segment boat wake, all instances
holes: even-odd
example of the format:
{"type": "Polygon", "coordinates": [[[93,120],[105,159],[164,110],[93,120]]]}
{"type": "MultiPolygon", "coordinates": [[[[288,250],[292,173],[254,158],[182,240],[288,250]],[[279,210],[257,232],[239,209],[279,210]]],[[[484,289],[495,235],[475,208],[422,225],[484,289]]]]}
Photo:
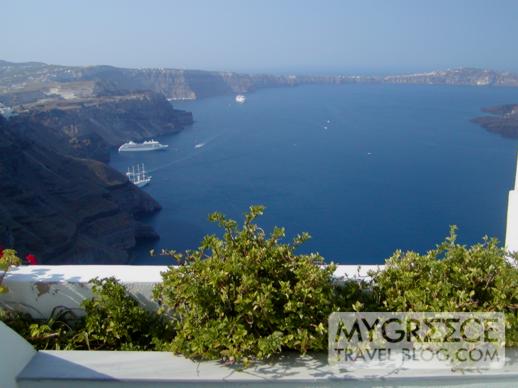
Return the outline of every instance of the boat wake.
{"type": "Polygon", "coordinates": [[[153,169],[149,170],[150,173],[158,171],[179,163],[183,162],[187,160],[192,159],[196,157],[196,154],[191,154],[187,156],[179,159],[174,160],[168,163],[166,163],[153,169]]]}
{"type": "MultiPolygon", "coordinates": [[[[197,152],[191,151],[189,154],[182,158],[177,159],[170,162],[157,167],[148,172],[155,172],[179,163],[198,157],[202,152],[197,152]]],[[[195,149],[199,149],[203,148],[229,131],[225,129],[225,131],[221,133],[211,137],[203,142],[195,144],[193,148],[195,149]]]]}

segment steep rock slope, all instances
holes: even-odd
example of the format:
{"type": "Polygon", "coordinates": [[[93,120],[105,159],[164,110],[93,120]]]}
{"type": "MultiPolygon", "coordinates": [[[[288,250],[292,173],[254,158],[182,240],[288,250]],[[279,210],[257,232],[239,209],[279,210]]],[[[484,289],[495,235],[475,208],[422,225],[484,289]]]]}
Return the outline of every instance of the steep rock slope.
{"type": "Polygon", "coordinates": [[[22,136],[0,116],[0,246],[16,248],[21,255],[34,252],[42,263],[126,263],[128,259],[128,250],[135,246],[137,239],[158,237],[153,230],[137,221],[137,217],[159,210],[160,205],[148,195],[131,184],[126,177],[101,162],[64,156],[56,153],[22,136]]]}
{"type": "Polygon", "coordinates": [[[168,133],[173,133],[192,123],[192,113],[173,109],[172,105],[160,94],[151,92],[140,92],[114,96],[79,98],[67,100],[53,100],[33,103],[24,105],[18,116],[11,118],[10,123],[20,133],[38,143],[57,152],[84,158],[90,158],[108,162],[110,149],[130,140],[138,141],[168,133]]]}

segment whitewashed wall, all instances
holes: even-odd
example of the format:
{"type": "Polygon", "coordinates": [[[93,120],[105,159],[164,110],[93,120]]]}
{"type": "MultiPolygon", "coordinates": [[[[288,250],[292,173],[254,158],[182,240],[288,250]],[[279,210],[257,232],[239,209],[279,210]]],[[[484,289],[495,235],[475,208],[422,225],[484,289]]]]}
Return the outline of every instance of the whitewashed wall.
{"type": "Polygon", "coordinates": [[[509,192],[508,200],[507,217],[506,232],[505,241],[505,245],[508,250],[512,252],[518,252],[518,164],[517,166],[515,184],[514,189],[509,192]]]}
{"type": "MultiPolygon", "coordinates": [[[[130,292],[139,300],[141,304],[151,309],[155,306],[152,300],[152,290],[154,285],[162,280],[161,273],[169,268],[165,266],[128,266],[78,265],[70,266],[64,265],[62,266],[22,266],[14,269],[7,274],[3,283],[9,288],[9,292],[0,296],[0,303],[5,307],[28,313],[35,318],[48,318],[56,306],[63,306],[75,310],[80,314],[80,304],[86,298],[92,297],[89,281],[94,278],[114,277],[127,286],[130,292]]],[[[340,265],[335,272],[335,277],[342,280],[344,277],[355,278],[367,277],[370,270],[376,270],[380,266],[340,265]]]]}

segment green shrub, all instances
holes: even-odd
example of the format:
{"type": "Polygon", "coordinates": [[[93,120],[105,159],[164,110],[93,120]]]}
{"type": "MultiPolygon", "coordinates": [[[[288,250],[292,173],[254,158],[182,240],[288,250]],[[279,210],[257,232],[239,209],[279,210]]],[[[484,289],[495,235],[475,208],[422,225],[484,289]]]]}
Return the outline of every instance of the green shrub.
{"type": "Polygon", "coordinates": [[[2,284],[5,276],[7,272],[11,267],[20,265],[21,261],[14,250],[10,249],[0,249],[0,294],[4,293],[8,291],[7,287],[2,284]]]}
{"type": "Polygon", "coordinates": [[[87,344],[88,349],[152,350],[155,346],[154,338],[166,338],[172,336],[172,332],[168,327],[168,323],[154,312],[150,312],[143,308],[135,298],[129,294],[127,289],[114,278],[107,278],[102,280],[92,279],[94,298],[83,301],[82,305],[86,313],[83,330],[78,334],[81,343],[87,344]]]}
{"type": "Polygon", "coordinates": [[[290,243],[283,243],[279,240],[284,237],[284,229],[276,227],[269,236],[253,222],[264,211],[262,206],[252,206],[241,228],[235,222],[218,213],[212,214],[208,219],[219,224],[225,232],[222,239],[213,235],[205,237],[199,248],[184,254],[170,253],[182,263],[163,273],[163,283],[157,285],[153,293],[161,305],[160,311],[171,318],[177,333],[169,346],[172,351],[196,358],[209,359],[221,359],[231,362],[242,362],[246,364],[251,358],[264,359],[284,350],[296,350],[300,352],[311,350],[323,350],[327,348],[326,336],[328,315],[335,309],[336,290],[332,276],[336,266],[322,267],[323,259],[317,254],[297,255],[294,250],[309,237],[306,233],[298,236],[290,243]]]}
{"type": "Polygon", "coordinates": [[[500,247],[496,239],[483,238],[483,242],[469,247],[456,243],[456,228],[452,227],[449,237],[435,249],[421,255],[417,253],[396,251],[387,261],[384,269],[371,274],[374,295],[381,309],[388,311],[445,312],[473,312],[480,311],[505,313],[507,323],[506,338],[507,345],[518,345],[518,268],[508,261],[516,261],[515,257],[506,257],[506,251],[500,247]]]}
{"type": "Polygon", "coordinates": [[[78,339],[78,335],[81,331],[83,327],[83,320],[75,315],[71,310],[61,306],[54,308],[49,319],[43,320],[32,318],[29,314],[12,311],[7,311],[3,319],[5,323],[20,334],[38,350],[67,350],[84,349],[78,339]]]}
{"type": "Polygon", "coordinates": [[[82,304],[86,314],[80,318],[72,310],[62,307],[55,308],[48,320],[35,320],[28,315],[11,312],[4,317],[5,322],[23,336],[38,349],[71,350],[154,350],[159,344],[158,338],[163,341],[172,338],[173,333],[166,321],[155,313],[149,312],[142,307],[135,298],[131,296],[125,286],[121,284],[115,278],[99,279],[91,280],[93,294],[93,298],[85,300],[82,304]]]}
{"type": "MultiPolygon", "coordinates": [[[[482,242],[468,247],[458,244],[454,227],[449,237],[434,249],[424,254],[397,251],[387,260],[384,270],[371,272],[371,280],[339,282],[333,279],[334,265],[323,266],[323,259],[317,254],[296,254],[296,250],[309,236],[303,233],[289,243],[283,242],[284,230],[276,227],[269,236],[253,222],[263,213],[263,207],[255,206],[246,215],[242,226],[218,213],[211,214],[210,219],[223,227],[223,237],[206,236],[198,249],[181,254],[169,252],[180,263],[162,274],[163,282],[155,287],[153,294],[160,306],[157,312],[146,311],[123,285],[113,278],[92,281],[93,298],[82,302],[86,315],[80,318],[67,308],[57,307],[48,321],[35,321],[28,316],[9,312],[0,317],[40,349],[135,350],[171,350],[192,358],[207,359],[222,359],[230,363],[240,362],[246,365],[253,359],[266,359],[287,349],[302,352],[327,350],[327,316],[334,311],[357,311],[474,312],[478,311],[503,312],[506,317],[506,341],[508,346],[518,346],[518,269],[515,256],[510,257],[495,239],[484,238],[482,242]]],[[[4,251],[1,271],[19,262],[14,252],[4,251]]]]}

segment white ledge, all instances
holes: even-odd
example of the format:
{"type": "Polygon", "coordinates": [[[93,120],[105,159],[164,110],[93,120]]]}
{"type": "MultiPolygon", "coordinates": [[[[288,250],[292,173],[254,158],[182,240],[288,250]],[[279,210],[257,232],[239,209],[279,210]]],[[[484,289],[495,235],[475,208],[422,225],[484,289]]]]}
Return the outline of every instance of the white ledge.
{"type": "MultiPolygon", "coordinates": [[[[100,278],[115,277],[128,288],[141,304],[150,309],[156,306],[152,299],[152,291],[155,284],[162,281],[161,272],[168,270],[167,266],[98,265],[73,265],[51,266],[40,265],[36,266],[21,266],[8,271],[3,283],[10,289],[8,293],[0,295],[0,304],[9,308],[28,313],[35,318],[40,319],[48,318],[56,306],[62,306],[75,310],[81,315],[80,305],[83,300],[92,296],[89,281],[94,278],[100,278]]],[[[335,278],[340,279],[348,278],[355,279],[363,279],[368,278],[368,272],[382,268],[384,266],[370,265],[338,265],[334,274],[335,278]]]]}
{"type": "Polygon", "coordinates": [[[247,369],[225,366],[218,362],[197,362],[165,352],[53,351],[41,351],[35,356],[17,378],[21,386],[30,386],[29,382],[34,382],[36,387],[69,387],[88,387],[111,383],[118,387],[136,383],[140,387],[171,386],[178,384],[208,384],[222,386],[228,384],[245,384],[250,387],[260,383],[262,387],[287,384],[326,386],[333,384],[352,387],[379,386],[381,380],[388,384],[400,383],[423,386],[441,386],[448,384],[459,386],[472,384],[478,382],[480,386],[507,387],[518,380],[518,350],[508,348],[506,366],[502,369],[481,371],[421,370],[408,370],[402,369],[384,370],[344,368],[340,369],[329,366],[327,362],[327,355],[323,354],[302,357],[293,355],[284,356],[271,363],[258,363],[247,369]]]}
{"type": "MultiPolygon", "coordinates": [[[[5,281],[8,283],[32,281],[35,282],[57,282],[80,283],[88,283],[92,278],[97,278],[115,277],[123,283],[157,283],[162,281],[161,273],[167,270],[169,266],[101,265],[35,265],[33,266],[20,266],[12,269],[7,273],[5,281]]],[[[368,271],[375,270],[385,267],[382,265],[361,265],[338,265],[334,275],[336,277],[368,277],[368,271]]]]}

